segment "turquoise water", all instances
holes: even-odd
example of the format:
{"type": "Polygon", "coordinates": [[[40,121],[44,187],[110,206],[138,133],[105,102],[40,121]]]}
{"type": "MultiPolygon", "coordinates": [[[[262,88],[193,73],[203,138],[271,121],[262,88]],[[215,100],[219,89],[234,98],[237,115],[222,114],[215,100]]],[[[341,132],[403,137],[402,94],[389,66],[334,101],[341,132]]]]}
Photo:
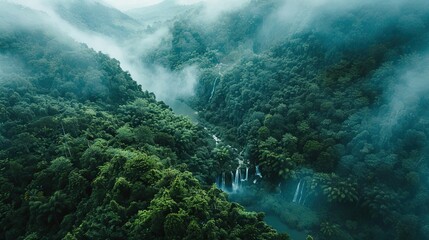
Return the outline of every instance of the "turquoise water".
{"type": "Polygon", "coordinates": [[[286,233],[290,236],[292,240],[305,240],[307,236],[307,234],[296,230],[283,223],[279,217],[266,213],[264,220],[266,223],[281,233],[286,233]]]}
{"type": "MultiPolygon", "coordinates": [[[[266,213],[264,220],[266,223],[281,233],[286,233],[290,236],[292,240],[305,240],[307,236],[306,232],[301,232],[290,227],[281,221],[281,219],[275,215],[266,213]]],[[[181,101],[177,100],[167,104],[173,109],[176,114],[188,117],[193,123],[198,123],[198,116],[197,112],[188,105],[181,101]]],[[[246,207],[247,210],[259,212],[263,211],[262,209],[258,209],[254,207],[246,207]]]]}
{"type": "Polygon", "coordinates": [[[174,113],[178,114],[176,115],[181,115],[189,118],[192,122],[196,123],[200,122],[198,120],[198,113],[184,102],[179,100],[175,100],[175,101],[166,103],[172,108],[172,109],[174,113]]]}

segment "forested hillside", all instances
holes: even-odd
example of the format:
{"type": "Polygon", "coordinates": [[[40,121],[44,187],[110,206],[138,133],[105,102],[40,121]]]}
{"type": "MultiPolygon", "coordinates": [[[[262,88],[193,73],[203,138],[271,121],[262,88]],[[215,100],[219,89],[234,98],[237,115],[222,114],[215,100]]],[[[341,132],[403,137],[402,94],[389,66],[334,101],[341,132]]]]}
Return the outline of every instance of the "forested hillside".
{"type": "Polygon", "coordinates": [[[17,4],[0,2],[0,134],[0,239],[290,239],[288,235],[277,233],[270,225],[296,239],[344,240],[353,239],[427,239],[429,235],[429,144],[429,68],[429,2],[424,0],[360,1],[320,0],[207,0],[198,2],[166,0],[152,6],[121,11],[101,1],[35,1],[17,4]],[[174,114],[168,104],[189,104],[196,123],[174,114]],[[265,212],[256,214],[245,209],[265,212]]]}
{"type": "MultiPolygon", "coordinates": [[[[47,29],[41,22],[30,27],[24,19],[20,26],[3,25],[0,37],[0,185],[0,239],[245,239],[288,239],[287,235],[281,236],[263,222],[263,214],[249,213],[237,204],[228,202],[224,193],[212,185],[211,171],[217,163],[212,158],[212,141],[204,129],[193,124],[186,118],[174,115],[169,107],[155,99],[154,95],[145,91],[122,70],[118,61],[47,29]]],[[[2,3],[4,8],[9,8],[9,13],[23,11],[35,24],[38,14],[12,5],[2,3]]]]}
{"type": "Polygon", "coordinates": [[[197,63],[203,68],[192,103],[206,121],[219,127],[223,137],[243,149],[249,167],[259,166],[264,181],[258,186],[249,186],[240,194],[233,194],[233,199],[251,206],[259,206],[283,219],[288,224],[302,230],[312,228],[320,239],[409,239],[428,238],[428,204],[429,198],[427,172],[428,102],[427,95],[429,91],[427,46],[429,21],[428,3],[422,1],[375,3],[365,1],[344,6],[337,1],[317,3],[308,0],[298,4],[292,1],[253,1],[243,8],[224,15],[210,26],[190,18],[183,18],[172,25],[172,47],[166,51],[153,51],[153,60],[175,69],[189,63],[197,63]]]}

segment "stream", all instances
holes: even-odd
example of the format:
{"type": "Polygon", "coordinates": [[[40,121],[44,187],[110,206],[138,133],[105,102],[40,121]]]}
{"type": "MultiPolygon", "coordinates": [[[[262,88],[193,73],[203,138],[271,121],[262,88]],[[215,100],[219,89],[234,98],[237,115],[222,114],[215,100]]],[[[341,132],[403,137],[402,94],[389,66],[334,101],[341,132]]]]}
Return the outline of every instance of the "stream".
{"type": "MultiPolygon", "coordinates": [[[[279,217],[273,214],[269,213],[265,213],[265,217],[264,220],[268,225],[272,227],[280,233],[286,233],[290,236],[292,240],[305,240],[307,236],[305,233],[294,229],[285,224],[279,217]]],[[[175,114],[184,116],[189,118],[193,123],[198,124],[201,122],[198,119],[198,112],[197,112],[184,102],[179,100],[167,103],[172,109],[175,114]]],[[[260,206],[256,206],[245,206],[246,210],[258,212],[265,212],[260,206]]],[[[213,139],[217,142],[221,141],[217,136],[213,135],[213,139]]],[[[257,174],[261,175],[257,168],[257,174]]]]}
{"type": "MultiPolygon", "coordinates": [[[[280,233],[287,233],[290,237],[293,240],[305,240],[307,236],[308,235],[304,233],[289,227],[289,226],[282,222],[280,218],[275,215],[271,215],[267,213],[266,214],[264,220],[266,223],[275,229],[280,233]]],[[[252,210],[249,207],[248,210],[252,210]]],[[[258,211],[257,209],[253,211],[258,211]]]]}

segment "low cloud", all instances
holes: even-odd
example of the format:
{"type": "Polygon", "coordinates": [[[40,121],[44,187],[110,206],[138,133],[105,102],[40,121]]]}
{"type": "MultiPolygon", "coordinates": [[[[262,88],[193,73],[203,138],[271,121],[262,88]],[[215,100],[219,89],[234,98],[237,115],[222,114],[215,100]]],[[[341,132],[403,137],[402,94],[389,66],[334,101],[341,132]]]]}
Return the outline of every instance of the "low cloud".
{"type": "Polygon", "coordinates": [[[171,103],[179,98],[185,98],[194,95],[194,88],[197,83],[199,72],[198,68],[195,66],[189,66],[185,67],[182,71],[178,72],[172,72],[160,66],[155,66],[151,69],[145,69],[145,76],[151,79],[154,79],[154,81],[142,83],[143,88],[150,89],[157,94],[157,98],[166,101],[167,103],[171,103]]]}
{"type": "Polygon", "coordinates": [[[387,80],[394,82],[392,87],[385,95],[386,104],[381,109],[376,119],[380,126],[380,133],[381,143],[389,142],[392,137],[395,130],[402,129],[404,123],[408,123],[407,118],[421,118],[427,113],[418,111],[421,110],[420,102],[429,95],[429,54],[422,56],[415,55],[406,57],[402,62],[406,62],[401,66],[396,66],[395,72],[398,72],[392,78],[387,80]]]}
{"type": "Polygon", "coordinates": [[[222,16],[222,14],[228,13],[240,10],[251,2],[250,0],[236,0],[232,1],[228,0],[206,0],[201,2],[203,2],[203,12],[202,10],[200,17],[199,15],[199,20],[204,22],[207,23],[211,23],[218,20],[218,18],[222,16]]]}
{"type": "Polygon", "coordinates": [[[382,34],[384,29],[388,28],[394,22],[408,14],[412,14],[429,10],[429,2],[422,0],[399,0],[383,1],[361,0],[350,1],[334,0],[304,0],[298,1],[290,0],[276,1],[274,10],[265,18],[259,34],[261,41],[269,45],[281,41],[285,38],[294,34],[305,32],[312,32],[319,33],[321,38],[323,36],[327,39],[320,39],[326,41],[328,45],[337,44],[341,44],[346,45],[355,43],[360,44],[365,43],[382,34]],[[355,36],[364,35],[359,33],[355,34],[356,30],[366,32],[365,39],[354,39],[355,36]],[[352,20],[354,25],[346,27],[352,20]],[[358,17],[361,21],[353,21],[358,17]],[[344,21],[342,26],[340,21],[344,21]]]}
{"type": "MultiPolygon", "coordinates": [[[[85,29],[80,29],[64,19],[55,11],[53,6],[54,2],[49,0],[39,0],[31,1],[17,0],[14,2],[33,10],[41,13],[42,19],[28,19],[26,22],[40,21],[46,24],[45,28],[50,31],[55,31],[62,35],[68,36],[78,42],[83,43],[97,51],[103,52],[113,58],[119,60],[122,68],[130,73],[134,80],[141,84],[144,90],[154,92],[159,100],[163,100],[167,102],[171,102],[178,98],[185,98],[193,95],[195,86],[197,81],[198,71],[197,66],[184,66],[182,70],[173,72],[161,66],[148,64],[143,63],[142,58],[148,51],[158,48],[161,43],[171,41],[171,33],[167,27],[161,27],[150,33],[144,32],[134,38],[130,38],[121,42],[115,39],[102,34],[85,29]]],[[[21,18],[21,16],[15,16],[15,18],[21,18]]]]}

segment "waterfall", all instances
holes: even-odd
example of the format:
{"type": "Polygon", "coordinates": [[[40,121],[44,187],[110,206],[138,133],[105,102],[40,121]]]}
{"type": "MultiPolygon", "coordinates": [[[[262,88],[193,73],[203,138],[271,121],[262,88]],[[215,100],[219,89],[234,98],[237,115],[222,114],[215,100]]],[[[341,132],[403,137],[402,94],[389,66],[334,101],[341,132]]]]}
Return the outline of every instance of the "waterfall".
{"type": "Polygon", "coordinates": [[[300,180],[298,184],[294,195],[292,203],[293,202],[297,202],[298,198],[298,196],[302,180],[300,180]]]}
{"type": "Polygon", "coordinates": [[[219,144],[221,141],[221,139],[217,137],[217,136],[213,134],[212,137],[216,144],[219,144]]]}
{"type": "Polygon", "coordinates": [[[221,190],[223,190],[224,192],[225,188],[225,172],[223,172],[222,175],[221,186],[221,190]]]}
{"type": "Polygon", "coordinates": [[[241,185],[240,180],[241,176],[241,172],[239,168],[238,167],[235,173],[235,175],[233,171],[230,172],[230,178],[226,179],[226,174],[224,171],[221,176],[222,177],[218,177],[217,183],[219,188],[223,191],[225,192],[232,193],[239,192],[241,189],[241,185]],[[225,185],[228,183],[228,187],[225,185]],[[229,184],[230,182],[231,184],[230,186],[229,184]]]}
{"type": "Polygon", "coordinates": [[[301,203],[302,198],[303,194],[303,192],[305,185],[305,181],[304,181],[301,187],[300,196],[298,202],[299,203],[301,203]]]}
{"type": "Polygon", "coordinates": [[[236,170],[234,181],[233,187],[233,191],[236,192],[238,191],[240,187],[239,184],[240,174],[240,170],[238,167],[236,170]]]}
{"type": "Polygon", "coordinates": [[[250,168],[246,167],[246,172],[245,181],[248,181],[248,175],[249,169],[250,168]]]}
{"type": "Polygon", "coordinates": [[[232,190],[234,193],[236,186],[235,185],[234,174],[231,170],[230,175],[231,173],[231,180],[232,190]]]}
{"type": "MultiPolygon", "coordinates": [[[[218,76],[214,81],[212,89],[210,98],[209,99],[209,103],[210,103],[214,95],[216,86],[217,84],[217,82],[219,78],[218,76]]],[[[216,66],[218,69],[218,73],[220,77],[221,78],[225,77],[224,76],[222,72],[221,71],[222,63],[221,63],[216,66]]]]}
{"type": "Polygon", "coordinates": [[[259,176],[261,179],[262,177],[258,164],[256,167],[256,176],[259,176]]]}
{"type": "Polygon", "coordinates": [[[209,101],[210,103],[214,95],[215,91],[215,89],[218,78],[216,78],[213,85],[212,92],[211,90],[211,95],[209,99],[209,101]]]}

